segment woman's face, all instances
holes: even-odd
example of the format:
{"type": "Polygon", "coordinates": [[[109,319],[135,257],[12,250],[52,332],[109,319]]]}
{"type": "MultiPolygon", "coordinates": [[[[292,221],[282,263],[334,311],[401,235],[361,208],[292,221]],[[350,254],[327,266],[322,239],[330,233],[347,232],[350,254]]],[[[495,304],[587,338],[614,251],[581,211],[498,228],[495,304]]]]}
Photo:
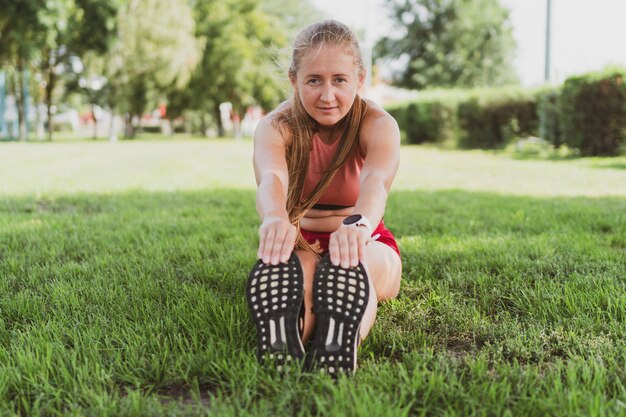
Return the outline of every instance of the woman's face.
{"type": "Polygon", "coordinates": [[[298,90],[301,101],[307,113],[322,126],[331,127],[343,118],[349,111],[353,103],[358,90],[364,84],[365,72],[360,73],[348,46],[342,45],[326,45],[320,48],[313,48],[303,55],[295,80],[291,79],[292,87],[298,90]]]}

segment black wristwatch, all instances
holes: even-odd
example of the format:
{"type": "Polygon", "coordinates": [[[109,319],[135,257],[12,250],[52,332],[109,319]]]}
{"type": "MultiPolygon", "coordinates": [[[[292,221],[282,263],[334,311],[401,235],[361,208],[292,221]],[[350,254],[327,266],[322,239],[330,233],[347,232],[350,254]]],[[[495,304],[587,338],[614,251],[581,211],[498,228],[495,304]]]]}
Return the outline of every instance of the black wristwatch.
{"type": "Polygon", "coordinates": [[[373,232],[371,224],[368,219],[364,216],[360,214],[354,214],[347,217],[342,222],[343,226],[365,226],[368,230],[370,234],[373,232]]]}

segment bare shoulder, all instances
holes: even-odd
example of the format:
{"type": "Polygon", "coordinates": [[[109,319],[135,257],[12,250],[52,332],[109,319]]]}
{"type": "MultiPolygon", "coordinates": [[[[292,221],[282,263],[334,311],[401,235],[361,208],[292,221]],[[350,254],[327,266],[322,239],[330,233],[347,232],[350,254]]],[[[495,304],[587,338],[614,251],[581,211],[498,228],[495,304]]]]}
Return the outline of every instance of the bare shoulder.
{"type": "Polygon", "coordinates": [[[283,144],[288,140],[290,136],[287,125],[279,123],[283,114],[290,109],[291,105],[290,101],[285,101],[276,108],[261,119],[255,130],[254,136],[255,142],[262,142],[264,143],[268,141],[273,142],[279,140],[283,142],[283,144]]]}
{"type": "Polygon", "coordinates": [[[379,105],[371,100],[365,99],[368,107],[360,129],[360,136],[362,140],[368,141],[374,138],[378,140],[382,137],[387,141],[400,142],[400,134],[398,125],[395,119],[379,105]]]}
{"type": "Polygon", "coordinates": [[[291,136],[285,123],[281,122],[282,112],[289,109],[284,105],[280,105],[277,109],[266,115],[258,124],[254,134],[253,164],[258,185],[265,175],[275,175],[282,179],[283,184],[288,184],[286,157],[287,142],[291,136]]]}

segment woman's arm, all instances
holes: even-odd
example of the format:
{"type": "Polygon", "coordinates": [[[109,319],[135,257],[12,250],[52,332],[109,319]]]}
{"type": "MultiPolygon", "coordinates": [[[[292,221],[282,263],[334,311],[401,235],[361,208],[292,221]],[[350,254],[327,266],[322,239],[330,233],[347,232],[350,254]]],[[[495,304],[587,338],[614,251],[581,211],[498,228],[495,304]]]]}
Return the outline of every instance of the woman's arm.
{"type": "MultiPolygon", "coordinates": [[[[366,156],[361,172],[360,183],[360,190],[354,212],[365,216],[369,221],[373,229],[379,224],[384,214],[388,194],[399,165],[400,151],[400,134],[396,121],[387,113],[371,102],[367,104],[371,106],[360,128],[360,142],[362,149],[366,156]]],[[[341,227],[331,235],[329,250],[332,263],[343,267],[356,266],[360,260],[364,260],[365,246],[370,237],[366,227],[341,227]]]]}
{"type": "Polygon", "coordinates": [[[290,223],[286,207],[286,200],[288,185],[288,173],[285,152],[285,142],[283,136],[273,125],[272,120],[273,114],[270,114],[260,122],[255,132],[253,161],[257,185],[256,204],[258,212],[262,222],[259,231],[260,240],[257,255],[264,263],[276,264],[287,261],[294,247],[297,235],[297,228],[290,223]]]}

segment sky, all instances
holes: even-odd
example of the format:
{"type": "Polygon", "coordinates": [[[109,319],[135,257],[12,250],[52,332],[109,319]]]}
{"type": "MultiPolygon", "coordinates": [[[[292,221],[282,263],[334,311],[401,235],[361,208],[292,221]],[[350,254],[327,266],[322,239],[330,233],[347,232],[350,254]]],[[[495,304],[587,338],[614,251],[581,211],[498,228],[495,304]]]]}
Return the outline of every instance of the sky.
{"type": "MultiPolygon", "coordinates": [[[[608,65],[620,65],[626,67],[626,0],[552,0],[552,52],[550,77],[552,82],[559,83],[563,81],[570,75],[603,69],[608,65]]],[[[528,86],[541,85],[544,79],[545,34],[546,28],[546,0],[500,0],[502,4],[510,10],[514,34],[517,44],[517,51],[514,65],[523,85],[528,86]]],[[[383,0],[311,0],[314,6],[326,13],[331,17],[341,21],[358,30],[369,27],[369,36],[373,39],[383,36],[392,28],[383,0]]]]}

